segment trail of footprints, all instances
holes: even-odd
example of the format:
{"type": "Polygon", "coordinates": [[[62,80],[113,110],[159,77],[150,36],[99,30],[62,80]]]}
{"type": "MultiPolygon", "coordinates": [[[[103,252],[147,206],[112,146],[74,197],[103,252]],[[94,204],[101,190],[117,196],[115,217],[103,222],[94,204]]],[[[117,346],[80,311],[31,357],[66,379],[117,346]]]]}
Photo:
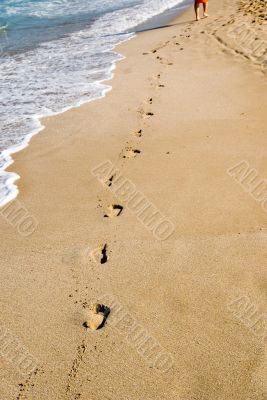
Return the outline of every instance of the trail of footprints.
{"type": "MultiPolygon", "coordinates": [[[[83,362],[85,356],[89,349],[85,338],[77,347],[76,354],[69,372],[65,394],[71,400],[80,399],[81,393],[75,393],[75,380],[79,372],[79,368],[83,362]]],[[[131,135],[139,141],[143,134],[150,118],[154,117],[154,113],[150,108],[153,104],[153,98],[149,97],[139,108],[137,111],[140,117],[140,128],[133,132],[131,135]]],[[[103,265],[108,263],[112,252],[109,247],[108,243],[100,243],[98,246],[89,252],[89,259],[97,265],[103,265]]],[[[123,214],[124,208],[121,204],[114,203],[107,206],[103,211],[103,219],[110,220],[120,217],[123,214]]],[[[75,294],[70,294],[69,298],[73,299],[75,304],[81,303],[85,311],[89,309],[87,294],[90,287],[84,286],[84,299],[81,298],[82,290],[75,288],[75,294]]],[[[19,392],[17,399],[22,399],[27,397],[27,393],[30,388],[34,386],[33,380],[38,370],[24,382],[19,384],[19,392]]],[[[141,154],[141,150],[131,145],[127,145],[123,150],[121,160],[125,161],[137,158],[141,154]]],[[[171,41],[166,41],[150,51],[142,54],[146,55],[150,54],[155,55],[160,64],[167,65],[174,65],[156,53],[172,43],[171,41]]],[[[152,89],[157,90],[165,87],[161,80],[161,73],[158,73],[156,76],[151,78],[152,89]]],[[[107,188],[111,187],[116,178],[116,172],[106,178],[104,183],[107,188]]],[[[99,327],[102,327],[110,311],[108,308],[102,305],[94,304],[93,307],[102,306],[103,322],[99,327]]],[[[80,284],[76,269],[72,268],[73,277],[76,281],[76,285],[80,288],[80,284]]],[[[177,40],[175,35],[173,44],[183,50],[182,46],[177,40]]],[[[93,314],[97,317],[99,313],[94,310],[93,314]]],[[[96,346],[89,351],[92,353],[96,350],[96,346]]],[[[88,325],[85,321],[84,326],[88,330],[88,325]]],[[[78,260],[73,256],[73,263],[78,260]]],[[[87,250],[84,257],[88,258],[87,250]]],[[[98,206],[102,209],[102,204],[98,206]]],[[[191,36],[187,35],[188,39],[191,36]]],[[[179,35],[182,37],[185,35],[179,35]]]]}
{"type": "MultiPolygon", "coordinates": [[[[78,399],[80,395],[74,392],[74,385],[79,369],[88,350],[85,338],[77,348],[76,356],[71,367],[68,378],[66,393],[70,399],[78,399]]],[[[132,136],[139,142],[144,133],[145,129],[148,125],[149,119],[154,117],[154,112],[150,109],[153,104],[153,97],[149,97],[138,109],[137,111],[140,118],[140,128],[133,132],[132,136]]],[[[97,265],[102,265],[107,264],[110,259],[111,253],[108,243],[100,243],[97,247],[90,251],[89,256],[90,260],[97,265]]],[[[97,304],[90,305],[94,308],[93,313],[94,318],[84,324],[85,329],[90,329],[90,324],[97,323],[95,327],[97,329],[103,326],[110,311],[107,307],[97,304]],[[101,312],[99,307],[108,311],[101,312]]],[[[110,220],[120,217],[123,213],[124,209],[123,205],[115,203],[103,207],[100,198],[98,208],[103,209],[102,215],[103,219],[110,220]]],[[[121,153],[121,162],[124,163],[140,156],[141,150],[136,146],[129,144],[127,144],[121,153]]],[[[157,90],[165,87],[161,80],[161,73],[159,73],[154,77],[152,79],[152,86],[154,90],[157,90]]],[[[107,188],[111,187],[116,179],[116,171],[106,178],[103,183],[107,188]]],[[[164,48],[172,42],[166,41],[149,52],[143,54],[155,54],[160,50],[164,48]]],[[[158,55],[156,55],[156,59],[162,64],[167,65],[172,65],[173,63],[158,55]]],[[[74,303],[82,303],[85,310],[89,310],[88,306],[89,306],[86,293],[84,300],[76,301],[74,303]]],[[[180,42],[175,42],[175,46],[180,46],[180,42]]],[[[86,286],[85,294],[89,288],[86,286]]],[[[76,289],[76,293],[78,293],[78,289],[76,289]]]]}
{"type": "MultiPolygon", "coordinates": [[[[76,356],[71,367],[68,378],[68,382],[66,392],[69,398],[74,399],[79,398],[79,394],[75,394],[74,385],[79,369],[88,350],[85,338],[77,348],[76,356]]],[[[138,109],[137,111],[140,118],[140,127],[132,133],[132,137],[139,141],[141,137],[142,137],[150,119],[154,117],[154,112],[150,109],[153,104],[153,97],[149,97],[138,109]]],[[[100,243],[97,247],[90,251],[89,258],[95,265],[102,265],[107,264],[110,259],[111,253],[108,243],[100,243]]],[[[102,214],[104,220],[111,220],[120,217],[124,211],[123,205],[114,203],[104,207],[100,198],[98,206],[103,211],[102,214]]],[[[142,151],[136,146],[128,143],[122,151],[120,157],[122,164],[126,162],[139,157],[142,151]]],[[[90,306],[96,308],[93,314],[94,318],[84,324],[85,329],[90,329],[90,325],[96,321],[98,328],[99,321],[97,320],[103,318],[102,322],[99,327],[103,326],[110,310],[107,312],[97,312],[97,307],[104,307],[106,306],[94,304],[90,306]]],[[[161,75],[160,72],[157,76],[152,78],[152,85],[154,90],[166,87],[161,81],[161,75]]],[[[116,180],[116,171],[115,171],[103,181],[104,187],[110,188],[116,180]]],[[[75,303],[81,303],[86,311],[89,306],[86,293],[84,300],[76,300],[75,303]]],[[[171,41],[167,41],[159,46],[151,52],[153,54],[168,45],[171,41]]],[[[163,64],[167,63],[165,59],[159,57],[159,61],[163,64]]],[[[76,289],[76,294],[78,294],[78,289],[76,289]]],[[[78,278],[76,275],[76,281],[78,278]]],[[[79,284],[77,280],[77,285],[79,284]]]]}
{"type": "MultiPolygon", "coordinates": [[[[75,392],[74,388],[75,380],[79,372],[79,369],[88,350],[88,346],[86,343],[86,338],[77,347],[76,354],[69,372],[66,390],[66,396],[72,400],[80,398],[80,393],[73,393],[75,392]]],[[[151,97],[140,106],[138,110],[141,120],[141,127],[132,133],[133,137],[139,140],[143,136],[145,128],[149,119],[153,117],[154,113],[149,109],[153,102],[153,98],[151,97]]],[[[108,243],[100,243],[97,247],[90,251],[89,256],[90,260],[97,265],[103,265],[109,262],[111,254],[108,243]]],[[[122,205],[115,203],[107,206],[103,213],[103,219],[111,220],[121,216],[124,209],[122,205]]],[[[33,380],[40,369],[38,369],[23,383],[19,383],[19,391],[17,399],[27,398],[27,394],[34,385],[33,380]]],[[[76,304],[80,303],[86,309],[88,309],[87,293],[88,293],[89,288],[87,285],[84,289],[84,300],[81,299],[81,295],[82,291],[79,289],[75,289],[75,294],[70,294],[69,298],[73,300],[76,304]]],[[[136,158],[141,154],[141,150],[133,146],[128,145],[122,150],[122,160],[128,160],[136,158]]],[[[152,78],[152,85],[155,89],[164,88],[165,86],[161,81],[161,73],[152,78]]],[[[145,54],[155,54],[168,45],[171,41],[168,41],[161,44],[150,52],[145,54]]],[[[107,187],[111,187],[116,177],[116,172],[106,179],[105,184],[107,187]]],[[[157,54],[157,60],[162,64],[171,65],[173,64],[157,54]]],[[[80,283],[75,269],[72,269],[73,277],[76,281],[76,285],[80,288],[80,283]]],[[[103,324],[108,315],[109,311],[105,311],[103,322],[103,324]]],[[[72,261],[75,263],[77,260],[75,254],[72,261]]],[[[88,327],[84,322],[84,326],[88,329],[88,327]]],[[[86,253],[85,257],[88,257],[87,252],[86,253]]],[[[42,369],[40,373],[44,373],[42,369]]]]}
{"type": "MultiPolygon", "coordinates": [[[[90,319],[84,322],[83,326],[87,329],[96,329],[100,328],[104,325],[110,311],[107,306],[96,304],[98,303],[89,305],[86,294],[84,300],[75,300],[75,303],[81,303],[84,309],[89,311],[90,315],[90,319]],[[90,311],[90,307],[95,309],[90,311]]],[[[75,382],[79,369],[88,350],[85,338],[77,348],[76,354],[68,376],[68,381],[66,389],[66,396],[71,399],[79,399],[79,393],[75,393],[75,382]]],[[[100,243],[97,247],[90,251],[89,258],[94,264],[99,265],[107,264],[110,258],[111,254],[108,243],[100,243]]],[[[143,105],[139,107],[138,112],[141,118],[141,127],[131,134],[138,140],[143,136],[145,124],[144,120],[153,117],[154,113],[145,107],[153,105],[153,99],[151,96],[143,105]]],[[[111,220],[119,217],[123,214],[124,208],[121,204],[114,203],[104,207],[100,198],[99,200],[98,208],[103,209],[102,215],[104,219],[111,220]]],[[[121,151],[121,158],[122,162],[138,157],[142,151],[134,146],[128,145],[121,151]]],[[[116,179],[116,171],[105,179],[104,184],[107,188],[111,187],[116,179]]],[[[76,295],[81,296],[80,290],[76,289],[76,295]]],[[[75,276],[77,285],[79,285],[78,278],[79,277],[75,276]]],[[[160,81],[160,75],[157,76],[157,81],[160,81]]],[[[73,297],[73,295],[68,296],[73,297]]]]}
{"type": "MultiPolygon", "coordinates": [[[[77,352],[70,371],[69,374],[66,392],[71,399],[79,399],[79,393],[74,394],[74,383],[86,353],[88,350],[85,340],[84,340],[77,348],[77,352]]],[[[150,109],[153,104],[153,97],[149,97],[139,108],[137,111],[140,117],[140,128],[133,132],[132,136],[138,140],[142,137],[150,119],[154,116],[154,112],[150,109]]],[[[108,243],[102,243],[92,250],[89,255],[91,260],[98,265],[102,265],[108,263],[111,253],[108,243]]],[[[102,213],[104,219],[111,220],[121,216],[124,209],[122,205],[115,203],[107,206],[102,213]]],[[[132,145],[128,145],[121,151],[121,158],[122,162],[137,158],[141,153],[140,149],[132,145]]],[[[151,84],[154,90],[159,90],[165,87],[165,85],[161,80],[161,73],[159,73],[154,77],[152,77],[151,84]]],[[[96,328],[99,323],[98,319],[101,319],[99,327],[103,326],[110,310],[106,313],[99,314],[95,309],[94,315],[97,323],[96,328]]],[[[107,188],[111,187],[116,179],[116,171],[105,179],[104,184],[107,188]]],[[[155,54],[160,50],[164,48],[172,42],[166,41],[150,51],[149,53],[142,53],[145,54],[155,54]]],[[[158,55],[156,55],[156,59],[163,65],[173,65],[173,63],[158,55]]],[[[179,39],[179,42],[175,35],[172,39],[176,40],[172,43],[183,51],[183,48],[179,39]]],[[[88,309],[87,295],[85,293],[85,299],[78,301],[83,304],[84,309],[88,309]]],[[[106,306],[95,304],[93,306],[94,308],[106,306]]],[[[88,323],[83,323],[87,330],[90,322],[88,323]]],[[[94,318],[90,323],[95,322],[94,318]]],[[[185,37],[190,38],[190,34],[185,37]]],[[[102,209],[102,204],[98,206],[102,209]]],[[[179,36],[183,38],[184,34],[179,36]]]]}
{"type": "MultiPolygon", "coordinates": [[[[162,56],[163,55],[158,54],[160,50],[164,49],[165,47],[169,45],[173,45],[178,46],[180,51],[184,50],[183,46],[179,41],[175,40],[174,42],[170,40],[167,41],[162,43],[148,52],[144,52],[141,54],[146,55],[151,55],[151,54],[156,56],[156,60],[161,64],[167,66],[172,66],[173,62],[169,60],[162,56]]],[[[181,33],[179,36],[181,40],[180,41],[186,38],[187,39],[191,38],[191,24],[190,24],[184,29],[184,33],[181,33]]],[[[176,35],[171,38],[173,39],[177,39],[176,35]]]]}

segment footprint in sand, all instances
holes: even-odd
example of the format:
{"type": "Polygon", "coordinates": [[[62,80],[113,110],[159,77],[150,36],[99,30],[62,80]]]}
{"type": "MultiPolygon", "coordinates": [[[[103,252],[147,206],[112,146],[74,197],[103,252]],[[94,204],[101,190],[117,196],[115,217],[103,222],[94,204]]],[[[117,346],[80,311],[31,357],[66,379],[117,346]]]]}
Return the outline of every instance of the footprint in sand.
{"type": "Polygon", "coordinates": [[[141,114],[142,118],[147,118],[154,115],[154,113],[150,111],[146,111],[142,108],[141,108],[137,111],[141,114]]]}
{"type": "Polygon", "coordinates": [[[87,310],[86,311],[87,316],[86,320],[83,324],[84,327],[89,328],[92,330],[96,330],[101,328],[103,327],[108,316],[110,312],[110,308],[106,306],[101,304],[95,303],[96,304],[91,304],[87,310]]]}
{"type": "Polygon", "coordinates": [[[141,137],[142,135],[142,129],[140,129],[136,131],[132,134],[137,137],[141,137]]]}
{"type": "Polygon", "coordinates": [[[161,64],[166,65],[173,65],[173,63],[168,61],[168,60],[161,58],[163,57],[157,56],[157,58],[160,62],[161,64]]]}
{"type": "Polygon", "coordinates": [[[130,147],[129,147],[125,149],[123,157],[124,159],[127,158],[127,159],[134,158],[139,154],[141,153],[141,151],[137,149],[134,149],[130,147]]]}
{"type": "Polygon", "coordinates": [[[160,83],[161,75],[162,74],[158,74],[156,79],[158,83],[157,86],[157,87],[161,88],[166,86],[165,85],[160,83]]]}
{"type": "Polygon", "coordinates": [[[123,206],[117,204],[113,204],[108,206],[105,215],[104,213],[104,217],[109,218],[113,218],[118,216],[122,213],[123,207],[123,206]]]}
{"type": "Polygon", "coordinates": [[[108,252],[108,245],[106,244],[102,245],[100,245],[96,248],[90,252],[90,258],[96,263],[101,264],[105,264],[108,260],[109,259],[108,252]]]}
{"type": "Polygon", "coordinates": [[[113,183],[114,179],[116,176],[116,174],[114,174],[110,176],[103,179],[101,179],[102,184],[105,186],[111,187],[113,183]]]}
{"type": "MultiPolygon", "coordinates": [[[[151,83],[150,83],[154,88],[157,87],[158,84],[161,78],[161,74],[160,73],[156,75],[151,77],[150,80],[151,83]]],[[[140,108],[139,111],[140,113],[140,108]]]]}

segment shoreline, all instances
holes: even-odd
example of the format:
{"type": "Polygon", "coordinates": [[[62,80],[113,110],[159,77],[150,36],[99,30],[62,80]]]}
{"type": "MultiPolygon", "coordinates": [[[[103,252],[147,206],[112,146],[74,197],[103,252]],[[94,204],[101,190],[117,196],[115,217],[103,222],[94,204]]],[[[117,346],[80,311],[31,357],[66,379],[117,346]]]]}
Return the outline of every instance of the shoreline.
{"type": "MultiPolygon", "coordinates": [[[[36,135],[40,133],[45,129],[45,125],[41,124],[43,119],[57,116],[68,111],[79,107],[90,102],[104,98],[106,94],[112,89],[112,85],[107,85],[106,82],[111,82],[114,76],[114,72],[116,69],[116,64],[124,58],[124,56],[115,50],[122,44],[132,39],[134,39],[138,31],[126,32],[126,34],[133,34],[133,36],[125,39],[113,47],[112,52],[119,57],[112,63],[108,72],[109,78],[97,81],[95,81],[95,84],[100,84],[104,86],[101,94],[97,97],[88,99],[83,101],[79,100],[76,104],[66,107],[60,111],[56,112],[52,112],[45,115],[32,117],[32,124],[37,126],[25,136],[21,143],[10,147],[2,151],[2,156],[5,161],[3,165],[0,169],[0,174],[4,176],[3,180],[4,184],[3,189],[5,192],[2,197],[0,194],[0,207],[4,206],[17,197],[19,193],[18,186],[15,184],[21,177],[15,172],[8,171],[9,167],[14,163],[13,155],[28,147],[32,138],[36,135]]],[[[184,5],[182,9],[178,5],[164,12],[149,19],[140,25],[137,25],[136,28],[150,29],[159,26],[164,21],[169,21],[170,22],[176,18],[183,12],[183,8],[189,7],[184,5]]]]}
{"type": "Polygon", "coordinates": [[[18,344],[12,354],[2,348],[0,399],[55,400],[93,399],[158,400],[172,399],[225,400],[263,399],[267,392],[267,362],[264,311],[266,307],[266,241],[267,215],[261,203],[264,192],[255,189],[255,182],[261,184],[267,174],[265,121],[266,79],[262,69],[262,54],[252,57],[235,32],[244,20],[236,11],[237,2],[214,0],[211,4],[211,17],[193,23],[193,10],[189,9],[166,27],[140,33],[132,40],[115,49],[125,57],[118,63],[112,82],[112,89],[104,97],[57,116],[43,119],[44,131],[32,139],[30,146],[15,155],[13,167],[20,174],[18,198],[1,210],[0,228],[5,234],[1,244],[1,317],[2,337],[8,337],[18,344]],[[103,327],[95,332],[87,328],[88,309],[91,303],[101,303],[110,310],[103,327]],[[171,221],[175,230],[163,240],[157,234],[158,217],[171,221]],[[246,309],[256,310],[253,315],[246,315],[246,309]],[[22,356],[31,362],[19,362],[22,356]]]}

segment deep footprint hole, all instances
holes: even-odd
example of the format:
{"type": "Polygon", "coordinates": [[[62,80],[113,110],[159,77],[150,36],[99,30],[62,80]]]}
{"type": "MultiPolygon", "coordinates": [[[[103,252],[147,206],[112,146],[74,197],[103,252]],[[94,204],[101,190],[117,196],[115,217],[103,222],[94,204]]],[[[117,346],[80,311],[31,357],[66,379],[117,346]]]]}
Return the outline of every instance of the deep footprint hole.
{"type": "Polygon", "coordinates": [[[127,155],[123,155],[124,160],[125,159],[128,158],[132,158],[130,156],[131,152],[133,154],[140,154],[141,152],[140,150],[136,149],[129,149],[127,150],[128,154],[129,155],[125,154],[127,155]]]}
{"type": "Polygon", "coordinates": [[[100,262],[101,264],[105,264],[108,260],[107,251],[107,245],[105,245],[102,250],[102,252],[101,250],[102,256],[100,262]]]}
{"type": "Polygon", "coordinates": [[[107,185],[110,187],[112,185],[114,177],[116,176],[112,175],[108,180],[107,185]]]}
{"type": "MultiPolygon", "coordinates": [[[[119,216],[121,213],[123,209],[123,206],[122,206],[118,204],[114,204],[113,206],[112,204],[112,210],[118,210],[117,216],[119,216]]],[[[110,216],[111,215],[105,214],[104,217],[109,218],[110,216]]]]}

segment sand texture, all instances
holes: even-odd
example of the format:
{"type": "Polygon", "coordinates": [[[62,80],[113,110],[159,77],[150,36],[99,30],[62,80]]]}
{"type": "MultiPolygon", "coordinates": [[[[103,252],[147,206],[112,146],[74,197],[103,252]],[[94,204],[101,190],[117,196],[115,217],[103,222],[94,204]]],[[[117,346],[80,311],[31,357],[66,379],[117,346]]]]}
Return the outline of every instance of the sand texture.
{"type": "Polygon", "coordinates": [[[57,400],[267,400],[267,268],[267,243],[266,72],[266,32],[264,24],[252,23],[252,17],[238,10],[240,1],[210,0],[210,17],[195,23],[192,8],[165,27],[141,33],[134,39],[116,49],[126,57],[118,63],[111,85],[113,89],[104,98],[52,118],[43,119],[46,129],[33,138],[28,148],[16,154],[11,170],[20,174],[18,198],[0,211],[1,251],[0,400],[57,400]]]}

